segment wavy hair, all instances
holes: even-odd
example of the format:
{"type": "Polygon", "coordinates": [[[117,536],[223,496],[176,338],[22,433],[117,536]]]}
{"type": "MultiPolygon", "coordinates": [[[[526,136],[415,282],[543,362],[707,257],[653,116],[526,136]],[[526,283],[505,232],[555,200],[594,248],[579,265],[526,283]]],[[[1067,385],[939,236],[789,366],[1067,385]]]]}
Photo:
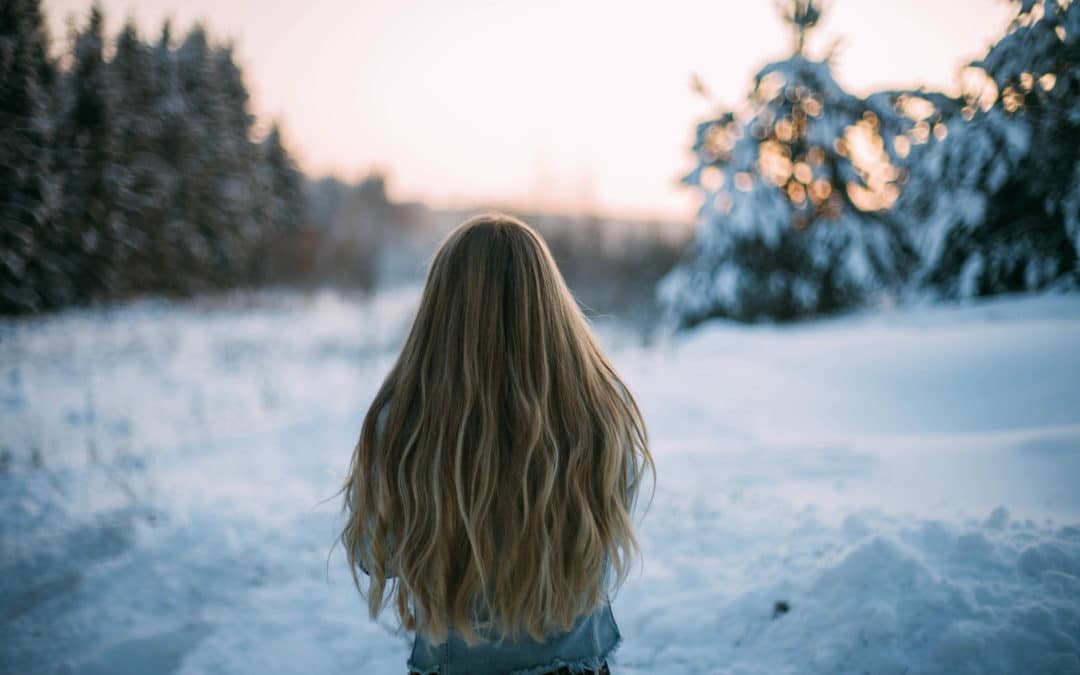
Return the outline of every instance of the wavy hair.
{"type": "Polygon", "coordinates": [[[421,631],[438,645],[455,628],[469,645],[491,637],[516,639],[523,631],[540,642],[552,628],[569,629],[577,616],[596,609],[625,579],[631,561],[639,551],[631,515],[646,468],[656,477],[643,418],[634,399],[598,345],[542,238],[524,222],[502,213],[486,213],[469,218],[444,238],[430,266],[419,306],[403,348],[367,412],[343,490],[348,518],[341,535],[355,582],[373,618],[392,601],[405,629],[421,631]],[[366,593],[357,574],[358,566],[371,576],[366,593]]]}

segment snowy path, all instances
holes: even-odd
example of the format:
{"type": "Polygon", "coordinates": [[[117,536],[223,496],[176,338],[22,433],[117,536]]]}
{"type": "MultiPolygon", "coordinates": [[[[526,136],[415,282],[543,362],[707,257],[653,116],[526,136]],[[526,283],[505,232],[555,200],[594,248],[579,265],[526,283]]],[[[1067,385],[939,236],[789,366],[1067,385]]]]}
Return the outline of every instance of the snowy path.
{"type": "MultiPolygon", "coordinates": [[[[624,642],[612,662],[616,673],[1080,673],[1080,297],[1047,297],[879,313],[790,328],[713,325],[670,343],[644,349],[613,329],[601,329],[615,361],[643,405],[660,471],[656,496],[640,527],[646,558],[614,603],[624,642]],[[790,610],[774,618],[778,601],[790,610]]],[[[345,468],[363,410],[393,356],[415,296],[405,291],[357,304],[324,294],[311,302],[279,297],[227,309],[147,304],[107,313],[73,312],[43,320],[0,324],[0,673],[402,673],[410,641],[390,624],[371,624],[353,591],[340,549],[330,551],[341,517],[333,493],[345,468]]]]}

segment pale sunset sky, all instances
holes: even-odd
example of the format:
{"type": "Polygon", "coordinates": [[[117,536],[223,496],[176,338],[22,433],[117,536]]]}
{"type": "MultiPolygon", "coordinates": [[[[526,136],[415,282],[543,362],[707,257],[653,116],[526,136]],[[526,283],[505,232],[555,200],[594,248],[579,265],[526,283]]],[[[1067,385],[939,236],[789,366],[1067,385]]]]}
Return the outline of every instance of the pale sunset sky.
{"type": "MultiPolygon", "coordinates": [[[[489,0],[102,0],[112,37],[127,16],[134,16],[145,38],[155,39],[166,16],[174,19],[174,35],[181,36],[195,20],[205,21],[214,40],[234,40],[261,126],[279,118],[289,147],[307,174],[359,178],[374,168],[387,173],[392,198],[422,200],[437,206],[497,205],[692,220],[698,197],[676,180],[693,166],[689,149],[693,125],[714,107],[690,89],[691,73],[697,73],[720,104],[737,105],[745,98],[753,72],[766,62],[786,56],[791,39],[769,0],[669,0],[649,3],[620,0],[489,0]]],[[[812,57],[840,38],[834,73],[841,85],[861,95],[880,88],[925,86],[957,92],[960,66],[982,55],[1004,29],[1014,7],[1004,0],[833,0],[808,46],[812,57]]],[[[66,18],[74,13],[83,22],[90,0],[44,0],[55,48],[63,46],[66,18]]]]}

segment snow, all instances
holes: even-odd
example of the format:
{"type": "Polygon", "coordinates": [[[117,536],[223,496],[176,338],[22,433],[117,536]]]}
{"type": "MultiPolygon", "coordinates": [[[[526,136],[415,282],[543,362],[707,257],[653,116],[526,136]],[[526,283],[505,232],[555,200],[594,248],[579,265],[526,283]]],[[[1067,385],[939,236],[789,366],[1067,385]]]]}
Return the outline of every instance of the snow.
{"type": "MultiPolygon", "coordinates": [[[[654,500],[639,518],[644,558],[613,603],[624,641],[611,663],[616,673],[1080,673],[1080,296],[1043,295],[955,305],[885,309],[810,324],[746,326],[717,321],[649,345],[613,323],[596,328],[644,410],[659,473],[654,500]]],[[[403,673],[411,637],[395,630],[389,613],[373,624],[353,589],[340,547],[332,548],[341,519],[337,490],[366,406],[395,355],[416,298],[415,288],[362,299],[333,294],[240,296],[191,304],[144,302],[109,311],[73,311],[45,318],[0,323],[0,673],[403,673]]]]}

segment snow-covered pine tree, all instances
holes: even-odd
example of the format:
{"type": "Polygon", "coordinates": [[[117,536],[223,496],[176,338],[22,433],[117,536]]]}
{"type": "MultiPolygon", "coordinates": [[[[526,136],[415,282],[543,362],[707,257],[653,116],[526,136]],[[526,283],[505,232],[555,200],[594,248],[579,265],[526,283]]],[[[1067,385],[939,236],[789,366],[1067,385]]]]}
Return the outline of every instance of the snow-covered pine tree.
{"type": "Polygon", "coordinates": [[[793,27],[795,53],[788,59],[766,65],[754,78],[748,120],[728,111],[698,125],[693,150],[699,163],[682,181],[703,191],[697,236],[686,258],[658,285],[659,299],[684,327],[718,315],[745,321],[764,319],[786,320],[838,311],[900,286],[916,262],[912,244],[888,209],[895,201],[901,176],[885,149],[882,134],[904,124],[888,107],[847,94],[833,79],[829,61],[809,60],[804,50],[807,31],[817,23],[821,13],[814,0],[791,0],[784,17],[793,27]]]}
{"type": "Polygon", "coordinates": [[[38,0],[13,0],[0,4],[0,313],[36,311],[48,305],[49,299],[39,293],[39,283],[50,267],[48,235],[53,225],[55,187],[49,161],[50,128],[48,87],[42,72],[51,69],[40,29],[41,11],[38,0]]]}
{"type": "Polygon", "coordinates": [[[171,25],[166,22],[156,46],[144,43],[130,20],[119,34],[111,59],[106,59],[104,19],[100,6],[94,5],[87,22],[72,32],[68,65],[58,74],[50,60],[38,0],[13,0],[0,4],[0,196],[0,313],[56,308],[71,303],[118,299],[140,293],[188,294],[207,288],[230,287],[268,278],[253,278],[252,260],[271,242],[281,251],[295,250],[296,231],[306,218],[302,179],[276,128],[261,142],[253,139],[249,95],[230,45],[211,45],[202,25],[194,26],[179,46],[173,44],[171,25]]]}
{"type": "Polygon", "coordinates": [[[188,32],[179,47],[170,53],[166,45],[159,48],[169,74],[163,101],[164,139],[166,154],[177,176],[170,222],[174,231],[184,234],[168,248],[176,252],[174,263],[184,261],[190,277],[176,280],[183,290],[196,290],[207,286],[219,288],[247,282],[251,257],[267,226],[262,215],[266,212],[259,176],[264,158],[259,146],[251,137],[254,118],[249,109],[249,96],[231,46],[211,45],[205,27],[197,24],[188,32]]]}
{"type": "Polygon", "coordinates": [[[182,144],[176,147],[175,162],[178,177],[177,208],[187,233],[186,246],[178,251],[189,257],[188,268],[193,271],[196,283],[217,288],[225,287],[233,275],[230,253],[231,226],[222,209],[223,197],[221,193],[223,174],[217,144],[221,135],[217,126],[217,93],[214,78],[211,48],[205,26],[197,24],[190,29],[175,52],[176,90],[172,95],[179,96],[185,113],[177,120],[182,144]]]}
{"type": "Polygon", "coordinates": [[[59,264],[71,284],[70,293],[62,302],[85,302],[103,299],[110,296],[115,285],[117,241],[127,235],[121,213],[116,206],[120,202],[119,186],[123,181],[120,175],[124,170],[116,155],[115,97],[104,59],[104,18],[100,6],[95,4],[92,8],[86,25],[75,34],[72,67],[65,74],[55,137],[55,160],[62,183],[61,225],[64,236],[60,248],[52,252],[59,257],[59,264]]]}
{"type": "Polygon", "coordinates": [[[191,131],[198,123],[180,80],[177,50],[174,45],[172,22],[167,19],[151,52],[153,72],[152,78],[158,89],[154,114],[158,136],[156,140],[156,157],[161,161],[157,177],[161,194],[161,214],[154,229],[156,236],[146,254],[154,272],[152,283],[146,290],[168,294],[189,294],[205,287],[203,275],[207,257],[205,239],[189,212],[187,198],[190,188],[186,176],[195,164],[188,157],[200,151],[194,144],[200,137],[191,131]]]}
{"type": "Polygon", "coordinates": [[[944,297],[965,297],[1042,288],[1055,283],[1078,284],[1077,259],[1080,237],[1080,2],[1065,0],[1021,0],[1008,31],[968,73],[979,85],[969,92],[963,107],[948,125],[948,140],[927,152],[912,168],[912,182],[905,190],[898,209],[918,233],[924,266],[921,282],[944,297]]]}
{"type": "Polygon", "coordinates": [[[9,0],[0,4],[0,313],[28,312],[47,308],[56,303],[49,290],[59,283],[60,275],[51,258],[51,246],[56,238],[55,224],[57,188],[49,160],[51,125],[49,105],[54,74],[53,65],[48,58],[39,0],[9,0]]]}
{"type": "Polygon", "coordinates": [[[250,110],[250,97],[239,66],[235,62],[233,45],[227,45],[213,47],[211,54],[211,68],[214,91],[213,106],[211,110],[211,126],[218,152],[213,159],[214,172],[219,176],[217,191],[226,252],[229,262],[229,284],[250,282],[250,259],[270,225],[265,222],[264,214],[266,209],[260,189],[260,173],[266,161],[260,145],[251,138],[254,116],[250,110]]]}
{"type": "Polygon", "coordinates": [[[306,198],[303,187],[303,177],[284,145],[279,124],[275,122],[261,145],[261,154],[269,200],[268,219],[271,227],[278,231],[294,230],[301,225],[305,215],[305,202],[306,198]]]}
{"type": "Polygon", "coordinates": [[[118,208],[127,226],[126,237],[118,243],[118,264],[120,268],[118,295],[129,295],[154,289],[162,270],[155,255],[167,211],[173,172],[160,153],[162,122],[159,112],[164,92],[160,69],[155,67],[153,47],[140,39],[133,20],[128,19],[117,38],[115,53],[109,64],[110,78],[116,93],[117,156],[126,169],[120,175],[118,208]]]}
{"type": "Polygon", "coordinates": [[[255,283],[278,282],[295,278],[307,262],[304,257],[310,253],[305,250],[301,229],[307,225],[307,199],[304,178],[284,145],[280,125],[275,122],[258,147],[259,165],[257,173],[257,213],[260,219],[261,230],[252,245],[253,256],[249,266],[249,275],[255,283]]]}

